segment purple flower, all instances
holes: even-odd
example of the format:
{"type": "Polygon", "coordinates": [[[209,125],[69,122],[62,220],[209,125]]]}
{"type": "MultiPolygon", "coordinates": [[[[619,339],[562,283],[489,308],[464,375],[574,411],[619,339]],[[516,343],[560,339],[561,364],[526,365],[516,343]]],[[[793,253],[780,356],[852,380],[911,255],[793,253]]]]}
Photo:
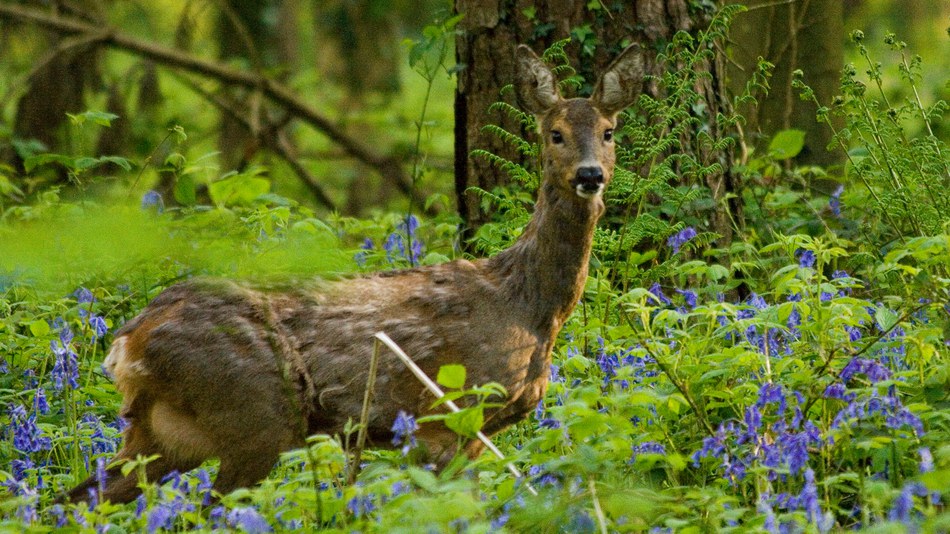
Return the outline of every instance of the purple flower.
{"type": "Polygon", "coordinates": [[[684,296],[684,301],[689,309],[694,309],[697,304],[697,297],[696,293],[690,290],[684,290],[676,289],[676,292],[684,296]]]}
{"type": "Polygon", "coordinates": [[[13,440],[14,448],[19,451],[26,454],[38,452],[51,449],[51,439],[48,437],[43,437],[42,431],[36,426],[36,414],[28,414],[22,405],[15,405],[11,404],[8,408],[8,412],[10,419],[10,428],[13,435],[13,440]]]}
{"type": "Polygon", "coordinates": [[[267,533],[273,531],[264,517],[259,514],[254,508],[248,507],[239,507],[231,510],[227,515],[227,521],[230,526],[238,528],[250,534],[267,533]]]}
{"type": "Polygon", "coordinates": [[[50,409],[44,388],[38,387],[36,390],[34,397],[34,407],[39,413],[44,414],[48,414],[50,409]]]}
{"type": "Polygon", "coordinates": [[[152,534],[160,529],[171,529],[173,525],[173,521],[176,515],[175,512],[169,503],[158,503],[149,510],[146,522],[147,533],[152,534]]]}
{"type": "Polygon", "coordinates": [[[365,266],[368,254],[366,251],[374,250],[375,245],[372,239],[366,236],[361,246],[361,251],[356,253],[354,256],[354,259],[360,267],[365,266]]]}
{"type": "Polygon", "coordinates": [[[660,285],[658,282],[654,282],[649,289],[649,292],[664,305],[669,305],[673,302],[664,294],[660,285]]]}
{"type": "Polygon", "coordinates": [[[895,500],[888,514],[888,519],[906,524],[912,522],[912,515],[914,504],[913,496],[927,496],[928,492],[924,486],[918,482],[908,482],[902,489],[899,495],[895,500]]]}
{"type": "Polygon", "coordinates": [[[634,461],[639,454],[650,454],[665,455],[666,453],[665,447],[660,443],[653,441],[648,441],[632,446],[632,455],[630,461],[634,461]]]}
{"type": "Polygon", "coordinates": [[[816,261],[816,257],[814,252],[810,250],[804,249],[799,249],[796,253],[799,262],[799,266],[803,268],[814,268],[816,261]]]}
{"type": "Polygon", "coordinates": [[[164,210],[164,205],[162,197],[159,193],[153,190],[150,190],[143,195],[141,199],[141,210],[149,210],[153,209],[158,213],[162,213],[164,210]]]}
{"type": "Polygon", "coordinates": [[[668,246],[672,247],[674,254],[678,253],[681,247],[692,239],[696,237],[697,233],[695,229],[691,227],[688,227],[668,238],[667,243],[668,246]]]}
{"type": "Polygon", "coordinates": [[[756,507],[758,512],[765,517],[765,523],[762,527],[770,534],[779,534],[779,529],[777,524],[777,520],[771,505],[769,504],[767,498],[761,497],[758,502],[756,507]]]}
{"type": "Polygon", "coordinates": [[[839,185],[832,194],[829,199],[829,207],[833,214],[837,217],[841,217],[840,204],[840,197],[844,189],[844,185],[839,185]]]}
{"type": "Polygon", "coordinates": [[[367,495],[362,496],[355,496],[348,501],[346,505],[351,514],[357,517],[367,516],[376,509],[371,496],[367,495]]]}
{"type": "Polygon", "coordinates": [[[78,304],[86,304],[95,302],[95,298],[90,290],[84,287],[81,287],[72,294],[76,299],[78,304]]]}
{"type": "Polygon", "coordinates": [[[25,479],[28,474],[27,471],[36,467],[32,460],[28,458],[23,459],[14,459],[11,463],[11,470],[15,481],[21,481],[25,479]]]}
{"type": "Polygon", "coordinates": [[[819,498],[813,470],[809,468],[804,472],[805,483],[802,491],[799,497],[802,507],[805,511],[808,522],[817,525],[821,521],[822,515],[820,507],[819,498]]]}
{"type": "Polygon", "coordinates": [[[405,456],[410,450],[416,446],[416,439],[414,433],[420,428],[414,417],[402,410],[399,410],[393,424],[391,429],[394,435],[392,439],[392,444],[398,447],[402,444],[401,452],[405,456]]]}
{"type": "Polygon", "coordinates": [[[108,332],[108,328],[105,321],[103,317],[96,315],[92,315],[89,321],[90,327],[92,328],[93,338],[95,339],[100,338],[108,332]]]}

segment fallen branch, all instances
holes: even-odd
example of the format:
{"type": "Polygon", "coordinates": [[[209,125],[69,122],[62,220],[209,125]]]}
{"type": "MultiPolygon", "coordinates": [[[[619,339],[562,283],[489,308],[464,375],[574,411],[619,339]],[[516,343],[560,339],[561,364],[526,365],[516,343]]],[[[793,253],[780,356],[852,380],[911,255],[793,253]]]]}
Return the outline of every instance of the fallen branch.
{"type": "Polygon", "coordinates": [[[30,22],[60,33],[85,35],[96,42],[148,58],[164,66],[181,69],[217,80],[224,83],[259,91],[274,103],[283,107],[291,114],[309,124],[339,146],[349,155],[371,167],[386,180],[392,183],[404,194],[424,206],[424,200],[414,189],[411,181],[396,158],[379,153],[334,125],[332,121],[305,103],[288,87],[271,79],[232,68],[180,51],[129,36],[110,28],[104,28],[72,19],[49,14],[38,10],[0,3],[0,18],[30,22]]]}

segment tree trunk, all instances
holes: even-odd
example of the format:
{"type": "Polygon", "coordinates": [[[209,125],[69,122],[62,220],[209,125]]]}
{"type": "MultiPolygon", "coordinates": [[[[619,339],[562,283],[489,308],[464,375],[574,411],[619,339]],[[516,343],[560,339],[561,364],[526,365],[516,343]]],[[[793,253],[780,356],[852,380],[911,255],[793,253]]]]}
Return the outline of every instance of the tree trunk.
{"type": "Polygon", "coordinates": [[[817,110],[812,102],[802,101],[791,86],[792,74],[796,69],[804,70],[804,81],[813,88],[819,101],[828,104],[838,91],[839,72],[843,62],[843,6],[839,0],[807,0],[803,2],[777,3],[766,0],[751,0],[748,11],[737,16],[730,35],[735,45],[731,51],[733,62],[729,78],[732,92],[741,92],[749,73],[755,70],[758,58],[762,57],[775,65],[772,75],[769,95],[758,97],[758,105],[745,106],[739,110],[747,120],[746,138],[761,153],[765,150],[771,137],[779,131],[792,128],[805,131],[805,146],[795,160],[799,164],[824,165],[839,163],[842,156],[840,152],[825,149],[831,140],[831,130],[816,121],[817,110]]]}
{"type": "MultiPolygon", "coordinates": [[[[455,171],[458,208],[464,223],[464,236],[471,236],[476,228],[491,219],[491,210],[480,205],[479,198],[467,190],[473,186],[489,191],[510,181],[510,177],[484,159],[470,156],[473,150],[482,149],[517,163],[526,163],[516,149],[483,128],[492,123],[512,132],[524,134],[519,123],[500,110],[490,111],[489,107],[499,100],[514,105],[514,94],[501,94],[501,88],[515,80],[514,47],[521,42],[540,52],[561,39],[573,38],[566,50],[574,68],[588,81],[575,96],[584,96],[590,92],[590,82],[625,45],[636,41],[648,51],[649,69],[656,73],[656,57],[677,31],[697,32],[708,23],[707,12],[687,0],[645,0],[607,3],[564,0],[456,0],[456,11],[465,15],[456,44],[457,61],[460,66],[455,104],[455,171]]],[[[728,154],[697,153],[703,149],[694,149],[691,140],[685,140],[681,150],[693,150],[700,162],[721,161],[726,172],[706,180],[718,208],[711,218],[713,230],[723,235],[725,244],[732,240],[731,213],[742,211],[737,199],[725,201],[735,189],[731,174],[728,154]]],[[[721,64],[710,64],[707,69],[713,76],[697,89],[705,101],[706,122],[714,131],[716,113],[727,106],[721,64]]],[[[656,84],[648,84],[645,91],[655,97],[660,90],[656,84]]]]}

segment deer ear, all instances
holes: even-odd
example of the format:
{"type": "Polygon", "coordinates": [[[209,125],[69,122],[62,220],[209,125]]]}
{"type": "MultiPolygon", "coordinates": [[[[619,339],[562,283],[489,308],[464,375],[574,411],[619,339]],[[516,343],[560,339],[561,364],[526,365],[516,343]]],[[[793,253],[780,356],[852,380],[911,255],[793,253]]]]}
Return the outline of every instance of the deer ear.
{"type": "Polygon", "coordinates": [[[643,52],[639,44],[632,44],[623,51],[608,67],[595,86],[591,99],[596,107],[607,116],[613,116],[634,103],[637,97],[641,93],[645,69],[643,52]]]}
{"type": "Polygon", "coordinates": [[[535,115],[541,115],[555,105],[560,99],[553,73],[535,53],[527,45],[519,45],[516,52],[517,60],[516,95],[519,105],[525,110],[535,115]]]}

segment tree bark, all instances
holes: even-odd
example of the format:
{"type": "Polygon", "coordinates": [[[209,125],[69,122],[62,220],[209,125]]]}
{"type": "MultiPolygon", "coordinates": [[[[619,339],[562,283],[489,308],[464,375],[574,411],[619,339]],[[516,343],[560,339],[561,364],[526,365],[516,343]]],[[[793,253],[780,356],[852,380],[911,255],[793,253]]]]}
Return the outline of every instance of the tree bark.
{"type": "Polygon", "coordinates": [[[747,141],[761,153],[766,149],[770,138],[779,131],[793,128],[805,131],[805,147],[795,159],[795,163],[825,166],[841,162],[841,151],[828,151],[826,147],[831,140],[831,130],[816,121],[817,110],[812,102],[802,101],[791,85],[793,70],[804,70],[804,80],[814,89],[819,102],[829,103],[838,91],[839,72],[843,62],[843,6],[839,0],[806,0],[780,4],[763,0],[750,0],[748,11],[739,15],[733,25],[731,35],[734,45],[730,51],[733,62],[729,74],[730,90],[740,94],[750,73],[754,72],[759,56],[774,64],[768,95],[760,95],[757,106],[747,105],[739,110],[747,120],[747,141]]]}

